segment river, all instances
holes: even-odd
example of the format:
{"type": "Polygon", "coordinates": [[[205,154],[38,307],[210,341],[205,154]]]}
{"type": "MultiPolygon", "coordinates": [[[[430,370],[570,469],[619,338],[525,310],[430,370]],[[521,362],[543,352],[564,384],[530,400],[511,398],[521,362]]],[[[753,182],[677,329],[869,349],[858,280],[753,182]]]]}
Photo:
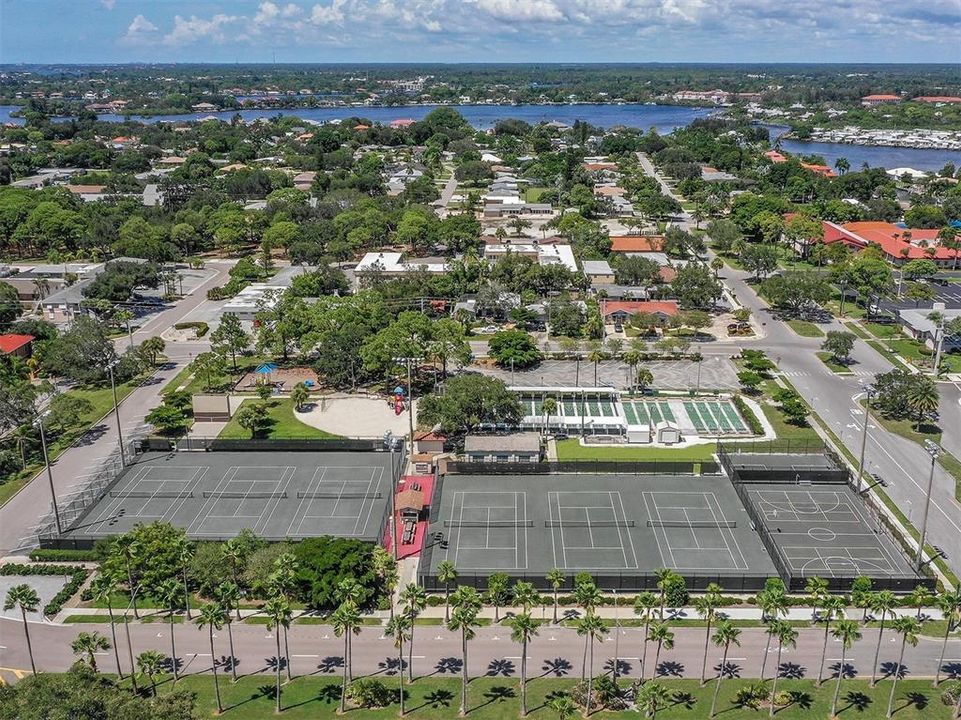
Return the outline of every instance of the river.
{"type": "MultiPolygon", "coordinates": [[[[659,133],[666,134],[695,120],[716,113],[716,109],[661,105],[624,104],[577,104],[573,105],[526,105],[508,106],[486,105],[465,105],[449,106],[459,112],[474,126],[481,129],[491,128],[499,119],[514,118],[533,123],[556,120],[569,125],[579,119],[604,128],[622,125],[647,129],[654,127],[659,133]]],[[[783,140],[780,148],[792,153],[821,155],[831,167],[839,157],[846,157],[852,170],[860,169],[865,162],[872,167],[908,167],[929,171],[938,170],[950,161],[961,167],[961,154],[955,151],[855,145],[789,140],[783,140]]],[[[186,114],[131,118],[146,123],[191,121],[210,116],[228,120],[238,113],[246,121],[283,115],[291,115],[320,122],[358,116],[385,123],[402,118],[420,119],[433,110],[434,106],[419,105],[395,107],[315,108],[246,110],[201,114],[186,114]]],[[[0,123],[22,124],[22,119],[10,116],[17,106],[0,106],[0,123]]],[[[98,119],[109,122],[123,122],[124,116],[101,114],[98,119]]],[[[773,138],[787,129],[780,126],[769,126],[773,138]]]]}

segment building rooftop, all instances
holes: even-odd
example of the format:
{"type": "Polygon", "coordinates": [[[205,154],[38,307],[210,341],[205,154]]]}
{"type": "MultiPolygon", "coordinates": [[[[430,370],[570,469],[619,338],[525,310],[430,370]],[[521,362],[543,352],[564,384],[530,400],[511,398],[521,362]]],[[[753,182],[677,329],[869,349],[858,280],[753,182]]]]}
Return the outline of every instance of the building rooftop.
{"type": "Polygon", "coordinates": [[[504,435],[469,435],[465,438],[464,447],[466,453],[479,452],[530,452],[535,453],[540,451],[540,436],[534,432],[527,432],[504,435]]]}
{"type": "Polygon", "coordinates": [[[33,335],[15,334],[4,334],[0,336],[0,353],[7,354],[15,351],[31,342],[35,339],[33,335]]]}
{"type": "Polygon", "coordinates": [[[629,235],[623,236],[611,236],[611,252],[620,252],[624,253],[631,252],[635,253],[658,252],[663,250],[664,236],[629,235]]]}
{"type": "Polygon", "coordinates": [[[586,260],[582,262],[583,272],[587,275],[614,275],[613,271],[607,260],[586,260]]]}

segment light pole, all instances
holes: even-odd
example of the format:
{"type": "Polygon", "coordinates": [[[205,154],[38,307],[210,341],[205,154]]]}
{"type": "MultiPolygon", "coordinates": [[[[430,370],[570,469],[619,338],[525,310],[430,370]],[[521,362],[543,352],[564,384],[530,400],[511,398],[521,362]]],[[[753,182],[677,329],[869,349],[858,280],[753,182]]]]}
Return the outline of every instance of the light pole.
{"type": "Polygon", "coordinates": [[[123,439],[116,388],[113,369],[120,360],[119,359],[107,366],[110,379],[116,423],[117,427],[121,466],[125,469],[126,463],[124,453],[123,439]]]}
{"type": "MultiPolygon", "coordinates": [[[[132,650],[132,646],[129,628],[129,619],[128,617],[130,608],[135,602],[136,595],[139,588],[135,587],[131,589],[131,598],[124,612],[124,623],[129,662],[131,670],[130,675],[133,693],[137,695],[136,674],[136,667],[132,650]]],[[[171,658],[172,663],[176,663],[176,658],[171,658]]],[[[211,659],[215,662],[217,661],[213,658],[211,659]]]]}
{"type": "Polygon", "coordinates": [[[414,440],[414,421],[413,417],[414,411],[414,401],[412,383],[412,367],[414,363],[423,361],[423,357],[411,356],[393,357],[393,362],[406,366],[408,390],[409,414],[409,447],[413,448],[414,440]]]}
{"type": "Polygon", "coordinates": [[[924,509],[922,519],[918,550],[915,560],[916,569],[920,570],[924,553],[927,525],[930,507],[935,467],[936,463],[941,451],[940,447],[934,442],[929,440],[925,440],[925,448],[931,457],[931,466],[927,485],[924,509]]]}
{"type": "Polygon", "coordinates": [[[934,377],[937,382],[939,375],[940,360],[942,352],[945,330],[944,316],[941,316],[937,329],[937,343],[934,361],[934,377]]]}
{"type": "MultiPolygon", "coordinates": [[[[398,558],[396,524],[396,487],[394,462],[395,439],[389,429],[384,436],[384,443],[390,454],[390,474],[389,478],[390,486],[390,511],[391,515],[389,525],[389,529],[391,541],[391,547],[393,558],[396,564],[398,558]]],[[[393,598],[391,602],[393,605],[393,598]]]]}
{"type": "Polygon", "coordinates": [[[856,487],[857,492],[861,493],[861,483],[863,475],[865,459],[866,446],[868,431],[868,427],[870,420],[870,402],[874,392],[873,387],[862,385],[866,393],[866,400],[864,410],[864,423],[863,427],[857,478],[856,487]]]}
{"type": "Polygon", "coordinates": [[[614,600],[614,616],[615,626],[614,630],[615,634],[614,656],[613,661],[612,676],[613,684],[617,687],[618,676],[619,672],[619,640],[620,631],[618,607],[618,595],[616,589],[612,589],[614,600]]]}
{"type": "Polygon", "coordinates": [[[37,422],[39,428],[43,454],[46,468],[51,499],[58,535],[62,535],[62,526],[52,474],[45,434],[42,415],[38,415],[37,422]]]}

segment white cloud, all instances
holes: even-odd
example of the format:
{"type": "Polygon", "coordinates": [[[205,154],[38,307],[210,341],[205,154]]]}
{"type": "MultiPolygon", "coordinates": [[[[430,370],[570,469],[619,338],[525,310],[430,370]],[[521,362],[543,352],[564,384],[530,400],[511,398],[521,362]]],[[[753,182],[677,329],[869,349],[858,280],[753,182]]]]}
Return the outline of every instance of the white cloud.
{"type": "Polygon", "coordinates": [[[311,10],[310,21],[316,25],[323,25],[343,22],[345,17],[342,9],[346,3],[346,0],[332,0],[330,5],[315,4],[311,10]]]}
{"type": "Polygon", "coordinates": [[[479,9],[492,17],[502,20],[511,21],[541,21],[558,22],[566,19],[565,14],[553,0],[477,0],[476,4],[479,9]]]}
{"type": "Polygon", "coordinates": [[[138,14],[130,23],[125,34],[120,40],[127,44],[141,44],[152,40],[155,38],[159,28],[142,14],[138,14]]]}
{"type": "Polygon", "coordinates": [[[236,35],[229,32],[229,27],[243,18],[236,16],[231,16],[221,13],[212,16],[209,20],[192,16],[188,20],[179,15],[175,15],[173,28],[163,39],[164,43],[170,45],[184,45],[203,40],[218,43],[224,43],[231,34],[234,39],[239,39],[236,35]]]}
{"type": "Polygon", "coordinates": [[[100,0],[101,5],[108,11],[112,11],[116,4],[116,0],[100,0]]]}

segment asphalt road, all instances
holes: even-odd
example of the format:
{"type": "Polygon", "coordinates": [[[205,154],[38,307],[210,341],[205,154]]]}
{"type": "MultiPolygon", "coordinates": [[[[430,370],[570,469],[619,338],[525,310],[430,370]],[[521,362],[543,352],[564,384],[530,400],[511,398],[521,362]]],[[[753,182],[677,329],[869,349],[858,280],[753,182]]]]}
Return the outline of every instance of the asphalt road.
{"type": "MultiPolygon", "coordinates": [[[[118,447],[115,417],[111,414],[92,428],[52,464],[53,479],[59,501],[64,502],[71,492],[85,485],[118,447]]],[[[50,510],[50,496],[45,470],[41,472],[0,509],[0,557],[36,544],[30,532],[50,510]]],[[[144,417],[149,410],[159,404],[162,389],[195,355],[208,349],[209,342],[168,343],[166,352],[168,360],[158,372],[142,385],[131,392],[121,404],[119,410],[121,426],[125,436],[144,428],[144,417]]],[[[179,321],[206,299],[206,290],[222,283],[230,266],[222,263],[208,263],[214,274],[190,295],[171,307],[157,314],[134,333],[135,344],[150,336],[157,335],[179,321]]],[[[130,339],[124,336],[116,341],[118,350],[125,350],[130,339]]]]}
{"type": "MultiPolygon", "coordinates": [[[[289,637],[291,668],[295,674],[339,673],[343,662],[343,643],[327,625],[292,626],[289,637]]],[[[545,625],[530,645],[528,657],[532,675],[576,676],[580,675],[584,640],[572,629],[545,625]]],[[[509,627],[481,627],[468,647],[468,673],[473,677],[488,675],[516,676],[521,648],[510,640],[509,627]]],[[[461,665],[460,636],[438,626],[415,626],[412,667],[415,675],[458,675],[461,665]]],[[[38,669],[63,672],[75,661],[68,645],[78,632],[97,630],[109,638],[109,625],[60,625],[30,623],[30,631],[38,669]]],[[[270,673],[275,666],[275,637],[262,626],[236,624],[233,631],[238,673],[247,674],[270,673]]],[[[694,677],[700,676],[705,628],[675,628],[675,649],[662,651],[658,669],[663,676],[694,677]]],[[[396,666],[393,642],[379,627],[365,627],[353,641],[353,670],[356,675],[378,674],[396,666]]],[[[616,643],[613,630],[603,643],[595,646],[595,672],[612,665],[616,650],[622,676],[639,677],[642,628],[621,628],[616,643]]],[[[817,677],[824,634],[820,629],[800,629],[797,647],[783,649],[781,670],[784,677],[817,677]]],[[[174,631],[180,668],[189,673],[205,673],[211,669],[208,633],[192,625],[175,625],[174,631]]],[[[767,636],[762,628],[745,628],[741,635],[741,646],[732,648],[729,659],[731,672],[740,677],[759,677],[767,636]]],[[[21,622],[0,618],[0,667],[11,669],[30,668],[21,622]]],[[[923,637],[917,647],[906,647],[904,668],[908,677],[934,676],[941,645],[940,639],[923,637]]],[[[152,648],[170,656],[169,624],[130,624],[133,655],[152,648]]],[[[863,629],[863,637],[848,654],[849,674],[870,675],[878,633],[876,629],[863,629]]],[[[884,631],[878,673],[889,673],[896,665],[900,644],[896,632],[884,631]]],[[[950,640],[946,653],[945,672],[961,673],[961,640],[950,640]]],[[[829,638],[825,673],[836,672],[840,657],[840,643],[829,638]]],[[[215,653],[220,663],[229,657],[227,631],[215,632],[215,653]]],[[[123,624],[116,627],[121,663],[126,671],[129,665],[123,624]]],[[[98,663],[106,672],[117,669],[113,650],[98,654],[98,663]]],[[[720,664],[720,650],[710,646],[707,673],[720,664]]],[[[651,673],[656,647],[648,644],[647,675],[651,673]]],[[[776,647],[772,647],[766,670],[769,678],[776,658],[776,647]]]]}
{"type": "MultiPolygon", "coordinates": [[[[776,318],[747,282],[750,273],[726,267],[721,277],[739,301],[763,323],[764,338],[744,345],[764,350],[803,397],[832,429],[855,457],[859,457],[865,416],[859,401],[865,393],[862,384],[872,382],[875,375],[893,369],[889,361],[859,339],[852,354],[854,376],[840,376],[830,371],[815,354],[820,349],[821,339],[801,337],[776,318]]],[[[916,527],[920,527],[924,511],[927,485],[932,463],[929,454],[917,444],[886,431],[876,423],[869,423],[865,459],[865,468],[882,476],[889,483],[885,491],[916,527]]],[[[948,563],[956,573],[961,572],[961,506],[955,498],[955,481],[940,465],[935,465],[928,525],[928,542],[944,549],[948,563]]],[[[957,385],[941,383],[943,443],[952,452],[961,451],[961,391],[957,385]]],[[[679,200],[643,153],[637,155],[644,171],[659,181],[664,192],[679,200]]],[[[708,352],[715,352],[725,347],[737,347],[737,343],[717,342],[708,352]]],[[[684,212],[680,226],[690,230],[690,216],[684,212]]],[[[839,322],[835,321],[821,329],[844,329],[839,322]]]]}

